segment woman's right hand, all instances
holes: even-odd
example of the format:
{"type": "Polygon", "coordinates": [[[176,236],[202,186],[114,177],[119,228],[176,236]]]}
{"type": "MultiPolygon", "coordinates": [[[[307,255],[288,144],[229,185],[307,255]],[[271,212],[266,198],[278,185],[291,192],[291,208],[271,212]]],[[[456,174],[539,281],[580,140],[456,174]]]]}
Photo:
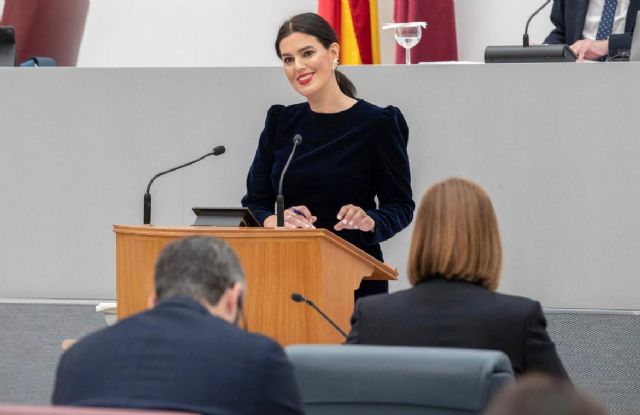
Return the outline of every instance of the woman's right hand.
{"type": "MultiPolygon", "coordinates": [[[[303,205],[290,207],[284,211],[284,218],[285,220],[284,227],[289,229],[298,228],[304,228],[315,229],[313,223],[317,221],[317,217],[312,215],[308,208],[303,205]]],[[[264,220],[263,225],[265,227],[269,227],[273,228],[277,227],[277,215],[271,215],[264,220]]]]}

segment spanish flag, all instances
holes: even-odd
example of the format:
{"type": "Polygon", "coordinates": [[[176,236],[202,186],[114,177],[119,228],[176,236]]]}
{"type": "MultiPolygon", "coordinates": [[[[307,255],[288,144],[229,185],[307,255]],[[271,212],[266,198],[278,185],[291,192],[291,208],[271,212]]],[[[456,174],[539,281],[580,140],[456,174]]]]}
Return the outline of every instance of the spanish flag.
{"type": "Polygon", "coordinates": [[[377,0],[318,0],[318,14],[328,21],[334,29],[340,41],[340,63],[349,65],[366,64],[380,64],[380,56],[377,0]]]}

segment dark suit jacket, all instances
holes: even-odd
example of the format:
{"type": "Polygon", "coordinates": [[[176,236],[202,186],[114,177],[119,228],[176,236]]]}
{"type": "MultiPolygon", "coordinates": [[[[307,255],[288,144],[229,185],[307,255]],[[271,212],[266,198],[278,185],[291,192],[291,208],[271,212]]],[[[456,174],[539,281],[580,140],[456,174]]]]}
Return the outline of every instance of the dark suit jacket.
{"type": "Polygon", "coordinates": [[[352,319],[352,329],[346,343],[407,346],[452,347],[501,350],[510,358],[516,374],[535,371],[544,372],[561,377],[568,377],[546,330],[546,322],[539,303],[526,298],[500,294],[468,282],[434,277],[426,280],[413,288],[388,295],[379,295],[363,298],[358,301],[352,319]]]}
{"type": "Polygon", "coordinates": [[[246,332],[211,314],[201,305],[192,299],[175,297],[161,302],[154,308],[126,319],[113,326],[97,332],[81,340],[64,353],[59,363],[52,402],[58,405],[144,408],[182,410],[206,414],[302,414],[298,389],[294,379],[293,369],[280,346],[266,337],[246,332]]]}
{"type": "MultiPolygon", "coordinates": [[[[551,13],[551,20],[555,27],[545,40],[545,43],[552,44],[566,44],[570,45],[581,39],[588,7],[589,0],[554,0],[553,7],[551,13]]],[[[609,56],[619,55],[622,51],[626,51],[630,50],[637,12],[640,10],[640,0],[630,0],[630,2],[625,23],[625,33],[611,35],[609,39],[609,56]]]]}

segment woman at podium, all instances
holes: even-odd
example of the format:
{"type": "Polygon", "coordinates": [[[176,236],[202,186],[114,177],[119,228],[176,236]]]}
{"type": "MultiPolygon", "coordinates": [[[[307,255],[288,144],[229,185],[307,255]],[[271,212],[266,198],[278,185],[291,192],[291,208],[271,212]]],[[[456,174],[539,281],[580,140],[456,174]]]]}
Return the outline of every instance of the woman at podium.
{"type": "MultiPolygon", "coordinates": [[[[284,226],[288,228],[326,228],[380,260],[382,255],[379,243],[390,238],[411,222],[415,205],[412,199],[409,162],[407,153],[408,127],[400,110],[392,106],[382,108],[356,97],[356,88],[347,77],[337,70],[340,46],[332,27],[318,14],[306,13],[292,17],[280,27],[275,44],[276,53],[283,63],[284,73],[294,90],[306,98],[305,102],[291,106],[275,105],[269,109],[256,153],[247,177],[247,193],[241,201],[265,227],[275,227],[277,222],[274,207],[283,170],[293,150],[294,154],[283,178],[282,193],[285,201],[284,226]]],[[[363,281],[355,297],[388,291],[387,281],[363,281]]]]}

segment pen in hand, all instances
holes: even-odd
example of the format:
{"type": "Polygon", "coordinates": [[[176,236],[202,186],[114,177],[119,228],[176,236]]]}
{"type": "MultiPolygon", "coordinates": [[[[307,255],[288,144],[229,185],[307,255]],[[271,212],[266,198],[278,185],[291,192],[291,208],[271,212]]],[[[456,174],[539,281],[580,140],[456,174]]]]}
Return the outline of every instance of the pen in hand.
{"type": "Polygon", "coordinates": [[[297,215],[305,217],[307,216],[301,211],[295,208],[291,208],[291,211],[297,215]]]}
{"type": "Polygon", "coordinates": [[[289,208],[291,212],[299,217],[298,221],[303,222],[304,226],[303,227],[315,228],[316,227],[312,224],[318,219],[314,216],[312,215],[311,214],[305,206],[304,210],[293,207],[289,208]]]}

